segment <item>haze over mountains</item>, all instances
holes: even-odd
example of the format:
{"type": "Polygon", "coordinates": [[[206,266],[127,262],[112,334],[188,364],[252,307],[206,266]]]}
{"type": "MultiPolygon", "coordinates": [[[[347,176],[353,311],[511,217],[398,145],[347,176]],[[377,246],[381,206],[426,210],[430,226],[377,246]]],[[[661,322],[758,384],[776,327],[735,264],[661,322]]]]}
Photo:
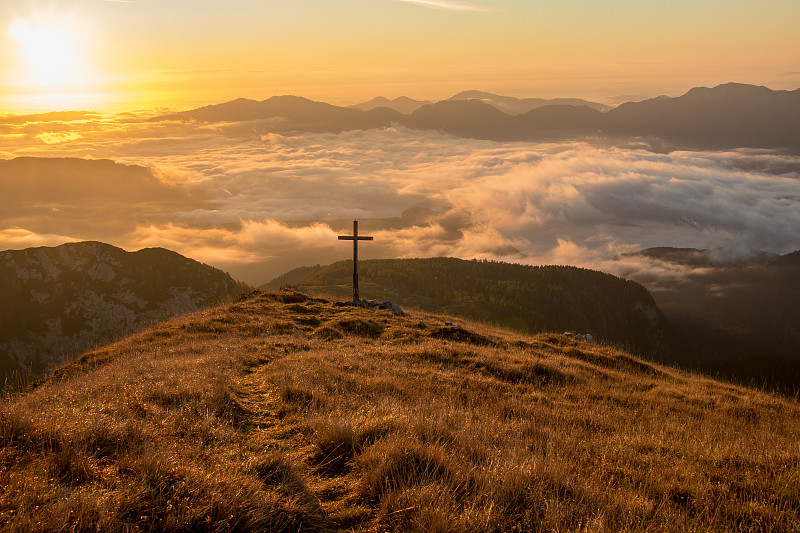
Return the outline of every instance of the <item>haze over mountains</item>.
{"type": "Polygon", "coordinates": [[[341,131],[386,127],[397,124],[416,129],[441,131],[464,137],[502,141],[553,141],[571,138],[610,137],[635,137],[660,139],[674,148],[695,149],[756,148],[775,148],[800,151],[800,91],[774,91],[765,87],[731,83],[711,88],[695,88],[676,98],[660,97],[640,102],[630,102],[609,110],[601,105],[574,99],[544,101],[537,99],[519,100],[470,90],[445,101],[429,104],[400,99],[398,103],[380,100],[349,108],[343,108],[292,96],[273,97],[261,102],[243,99],[205,107],[162,118],[208,121],[235,121],[275,119],[275,132],[341,131]],[[402,110],[375,106],[382,103],[402,110]]]}
{"type": "Polygon", "coordinates": [[[793,393],[800,385],[800,266],[800,251],[782,255],[762,253],[745,258],[729,258],[717,256],[714,250],[701,250],[686,248],[657,248],[631,253],[631,257],[643,257],[667,265],[691,267],[684,277],[641,278],[637,279],[648,286],[659,308],[693,348],[683,354],[679,363],[714,374],[733,376],[744,382],[768,383],[793,393]]]}
{"type": "MultiPolygon", "coordinates": [[[[551,105],[586,106],[601,111],[606,111],[611,108],[605,105],[576,98],[557,98],[553,99],[531,98],[517,98],[498,95],[482,91],[471,90],[461,92],[447,99],[447,101],[480,100],[510,115],[518,115],[526,113],[536,108],[551,105]]],[[[363,111],[368,111],[380,107],[390,108],[402,114],[412,114],[420,108],[434,102],[414,100],[403,96],[391,100],[384,97],[377,97],[364,103],[348,106],[363,111]]]]}
{"type": "Polygon", "coordinates": [[[518,115],[526,113],[537,108],[550,105],[555,106],[584,106],[601,111],[607,111],[612,108],[606,105],[577,98],[554,98],[550,99],[534,98],[517,98],[497,95],[483,91],[469,90],[457,94],[449,98],[450,101],[479,100],[492,106],[510,115],[518,115]]]}
{"type": "Polygon", "coordinates": [[[392,109],[402,114],[411,114],[421,107],[432,103],[433,102],[416,100],[402,96],[391,100],[385,97],[377,97],[362,103],[349,106],[351,108],[358,109],[362,111],[368,111],[382,107],[392,109]]]}
{"type": "Polygon", "coordinates": [[[39,156],[0,162],[0,188],[9,192],[0,198],[0,250],[96,239],[131,249],[161,246],[218,267],[255,286],[300,265],[326,264],[348,258],[348,249],[336,240],[357,218],[376,239],[362,250],[363,258],[431,257],[438,256],[502,260],[534,265],[563,264],[582,266],[626,277],[652,275],[682,278],[694,268],[621,255],[635,250],[663,246],[721,249],[730,257],[746,256],[757,249],[782,254],[800,249],[800,161],[795,157],[768,151],[689,152],[655,153],[647,150],[582,143],[503,143],[459,138],[407,128],[285,135],[271,133],[258,122],[199,124],[195,122],[121,123],[116,120],[90,122],[26,124],[27,135],[5,137],[12,152],[39,156]],[[44,193],[45,202],[20,191],[25,181],[46,185],[58,177],[52,189],[66,191],[60,198],[44,193]],[[34,137],[51,139],[49,131],[57,127],[74,139],[47,145],[34,137]],[[107,195],[100,201],[91,184],[107,195]],[[82,159],[84,154],[106,161],[82,159]]]}
{"type": "Polygon", "coordinates": [[[75,235],[80,237],[66,240],[111,240],[120,233],[134,230],[137,219],[140,223],[157,220],[166,213],[213,207],[214,203],[198,188],[186,188],[165,181],[152,169],[137,165],[122,165],[109,160],[92,160],[77,158],[40,158],[23,157],[10,160],[0,160],[0,206],[3,212],[2,216],[3,230],[14,232],[15,227],[39,234],[62,235],[75,235]]]}

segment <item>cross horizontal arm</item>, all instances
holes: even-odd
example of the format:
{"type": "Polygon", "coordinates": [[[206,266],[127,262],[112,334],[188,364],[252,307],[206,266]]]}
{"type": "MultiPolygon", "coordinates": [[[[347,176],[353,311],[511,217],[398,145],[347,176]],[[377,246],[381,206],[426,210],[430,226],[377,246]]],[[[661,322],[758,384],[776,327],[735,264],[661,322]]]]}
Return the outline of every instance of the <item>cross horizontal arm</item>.
{"type": "MultiPolygon", "coordinates": [[[[354,240],[354,236],[338,236],[338,240],[350,240],[350,241],[354,240]]],[[[372,241],[374,238],[370,236],[368,237],[364,237],[360,236],[359,235],[358,240],[363,240],[372,241]]]]}

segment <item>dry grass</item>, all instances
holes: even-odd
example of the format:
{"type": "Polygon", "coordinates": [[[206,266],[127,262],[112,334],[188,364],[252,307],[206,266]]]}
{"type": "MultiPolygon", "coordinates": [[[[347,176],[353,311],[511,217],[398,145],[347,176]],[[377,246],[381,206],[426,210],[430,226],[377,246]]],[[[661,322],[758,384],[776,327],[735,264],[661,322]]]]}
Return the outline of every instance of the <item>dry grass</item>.
{"type": "Polygon", "coordinates": [[[460,320],[463,334],[443,329],[445,318],[417,313],[407,317],[339,306],[291,293],[272,293],[178,319],[80,358],[34,390],[0,405],[0,527],[8,531],[800,531],[800,406],[795,402],[647,363],[610,347],[582,344],[560,335],[523,336],[460,320]]]}

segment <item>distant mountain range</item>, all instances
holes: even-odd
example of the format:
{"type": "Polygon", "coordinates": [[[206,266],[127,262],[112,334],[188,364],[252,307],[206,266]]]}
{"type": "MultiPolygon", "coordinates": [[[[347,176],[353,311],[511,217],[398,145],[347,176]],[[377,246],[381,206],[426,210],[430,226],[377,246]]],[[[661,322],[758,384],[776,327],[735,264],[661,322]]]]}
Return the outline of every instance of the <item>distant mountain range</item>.
{"type": "Polygon", "coordinates": [[[402,98],[393,101],[377,99],[354,107],[344,108],[293,96],[278,96],[262,101],[241,99],[162,117],[153,120],[240,121],[262,120],[269,122],[264,126],[277,133],[340,131],[388,127],[395,124],[418,130],[434,130],[462,137],[502,141],[548,141],[591,138],[622,139],[637,138],[668,143],[670,149],[720,149],[746,147],[784,149],[795,152],[800,151],[800,89],[792,91],[776,91],[760,86],[730,83],[711,88],[695,88],[680,97],[671,98],[664,96],[640,102],[630,102],[606,111],[601,105],[579,100],[558,100],[518,99],[474,91],[459,94],[447,100],[431,104],[402,98]]]}
{"type": "Polygon", "coordinates": [[[713,148],[744,147],[800,149],[800,89],[792,91],[774,91],[762,86],[729,83],[712,88],[695,88],[678,98],[659,97],[641,102],[623,104],[608,113],[609,121],[604,127],[614,133],[624,135],[647,135],[674,141],[690,146],[713,148]]]}
{"type": "Polygon", "coordinates": [[[364,111],[368,111],[382,107],[391,109],[403,114],[410,114],[414,112],[424,105],[430,104],[433,102],[416,100],[403,96],[391,100],[385,97],[378,97],[363,103],[350,106],[348,107],[364,111]]]}
{"type": "Polygon", "coordinates": [[[261,102],[242,98],[229,102],[202,107],[198,109],[160,117],[152,120],[194,120],[208,122],[228,122],[272,119],[274,132],[302,132],[341,131],[386,127],[403,115],[391,109],[380,107],[367,111],[337,106],[300,97],[288,96],[275,96],[261,102]]]}
{"type": "Polygon", "coordinates": [[[536,108],[547,106],[574,106],[578,107],[585,106],[600,111],[607,111],[612,108],[606,105],[576,98],[558,98],[554,99],[526,98],[520,99],[512,97],[498,95],[486,92],[473,90],[460,92],[447,100],[451,101],[478,100],[491,105],[509,115],[517,115],[524,114],[536,108]]]}
{"type": "Polygon", "coordinates": [[[73,356],[175,315],[197,310],[236,296],[246,290],[226,273],[164,249],[152,248],[131,253],[100,242],[83,242],[0,253],[0,359],[0,387],[15,371],[37,379],[54,366],[73,356]]]}
{"type": "MultiPolygon", "coordinates": [[[[518,115],[526,113],[534,109],[548,105],[586,106],[599,111],[608,111],[610,107],[602,104],[575,98],[559,98],[555,99],[525,98],[521,99],[475,90],[469,90],[456,94],[445,101],[477,100],[490,105],[509,115],[518,115]]],[[[368,111],[380,107],[390,108],[403,114],[412,114],[420,108],[433,102],[415,100],[404,96],[391,100],[381,96],[364,103],[348,106],[363,111],[368,111]]]]}

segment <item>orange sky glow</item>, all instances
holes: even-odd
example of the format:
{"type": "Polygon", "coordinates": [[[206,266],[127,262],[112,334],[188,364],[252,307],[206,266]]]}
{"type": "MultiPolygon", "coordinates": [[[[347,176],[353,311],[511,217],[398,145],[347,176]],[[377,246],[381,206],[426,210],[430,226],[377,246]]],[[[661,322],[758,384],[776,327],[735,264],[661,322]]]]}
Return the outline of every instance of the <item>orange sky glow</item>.
{"type": "Polygon", "coordinates": [[[514,96],[581,97],[612,104],[662,94],[677,95],[694,86],[710,86],[731,81],[766,85],[776,90],[800,87],[800,4],[794,0],[734,0],[674,1],[667,4],[624,0],[540,2],[524,0],[344,0],[336,3],[311,0],[272,2],[188,0],[6,0],[0,10],[0,114],[61,109],[121,110],[164,107],[184,108],[244,97],[260,99],[279,94],[295,94],[339,104],[351,104],[377,96],[440,99],[470,88],[514,96]]]}

